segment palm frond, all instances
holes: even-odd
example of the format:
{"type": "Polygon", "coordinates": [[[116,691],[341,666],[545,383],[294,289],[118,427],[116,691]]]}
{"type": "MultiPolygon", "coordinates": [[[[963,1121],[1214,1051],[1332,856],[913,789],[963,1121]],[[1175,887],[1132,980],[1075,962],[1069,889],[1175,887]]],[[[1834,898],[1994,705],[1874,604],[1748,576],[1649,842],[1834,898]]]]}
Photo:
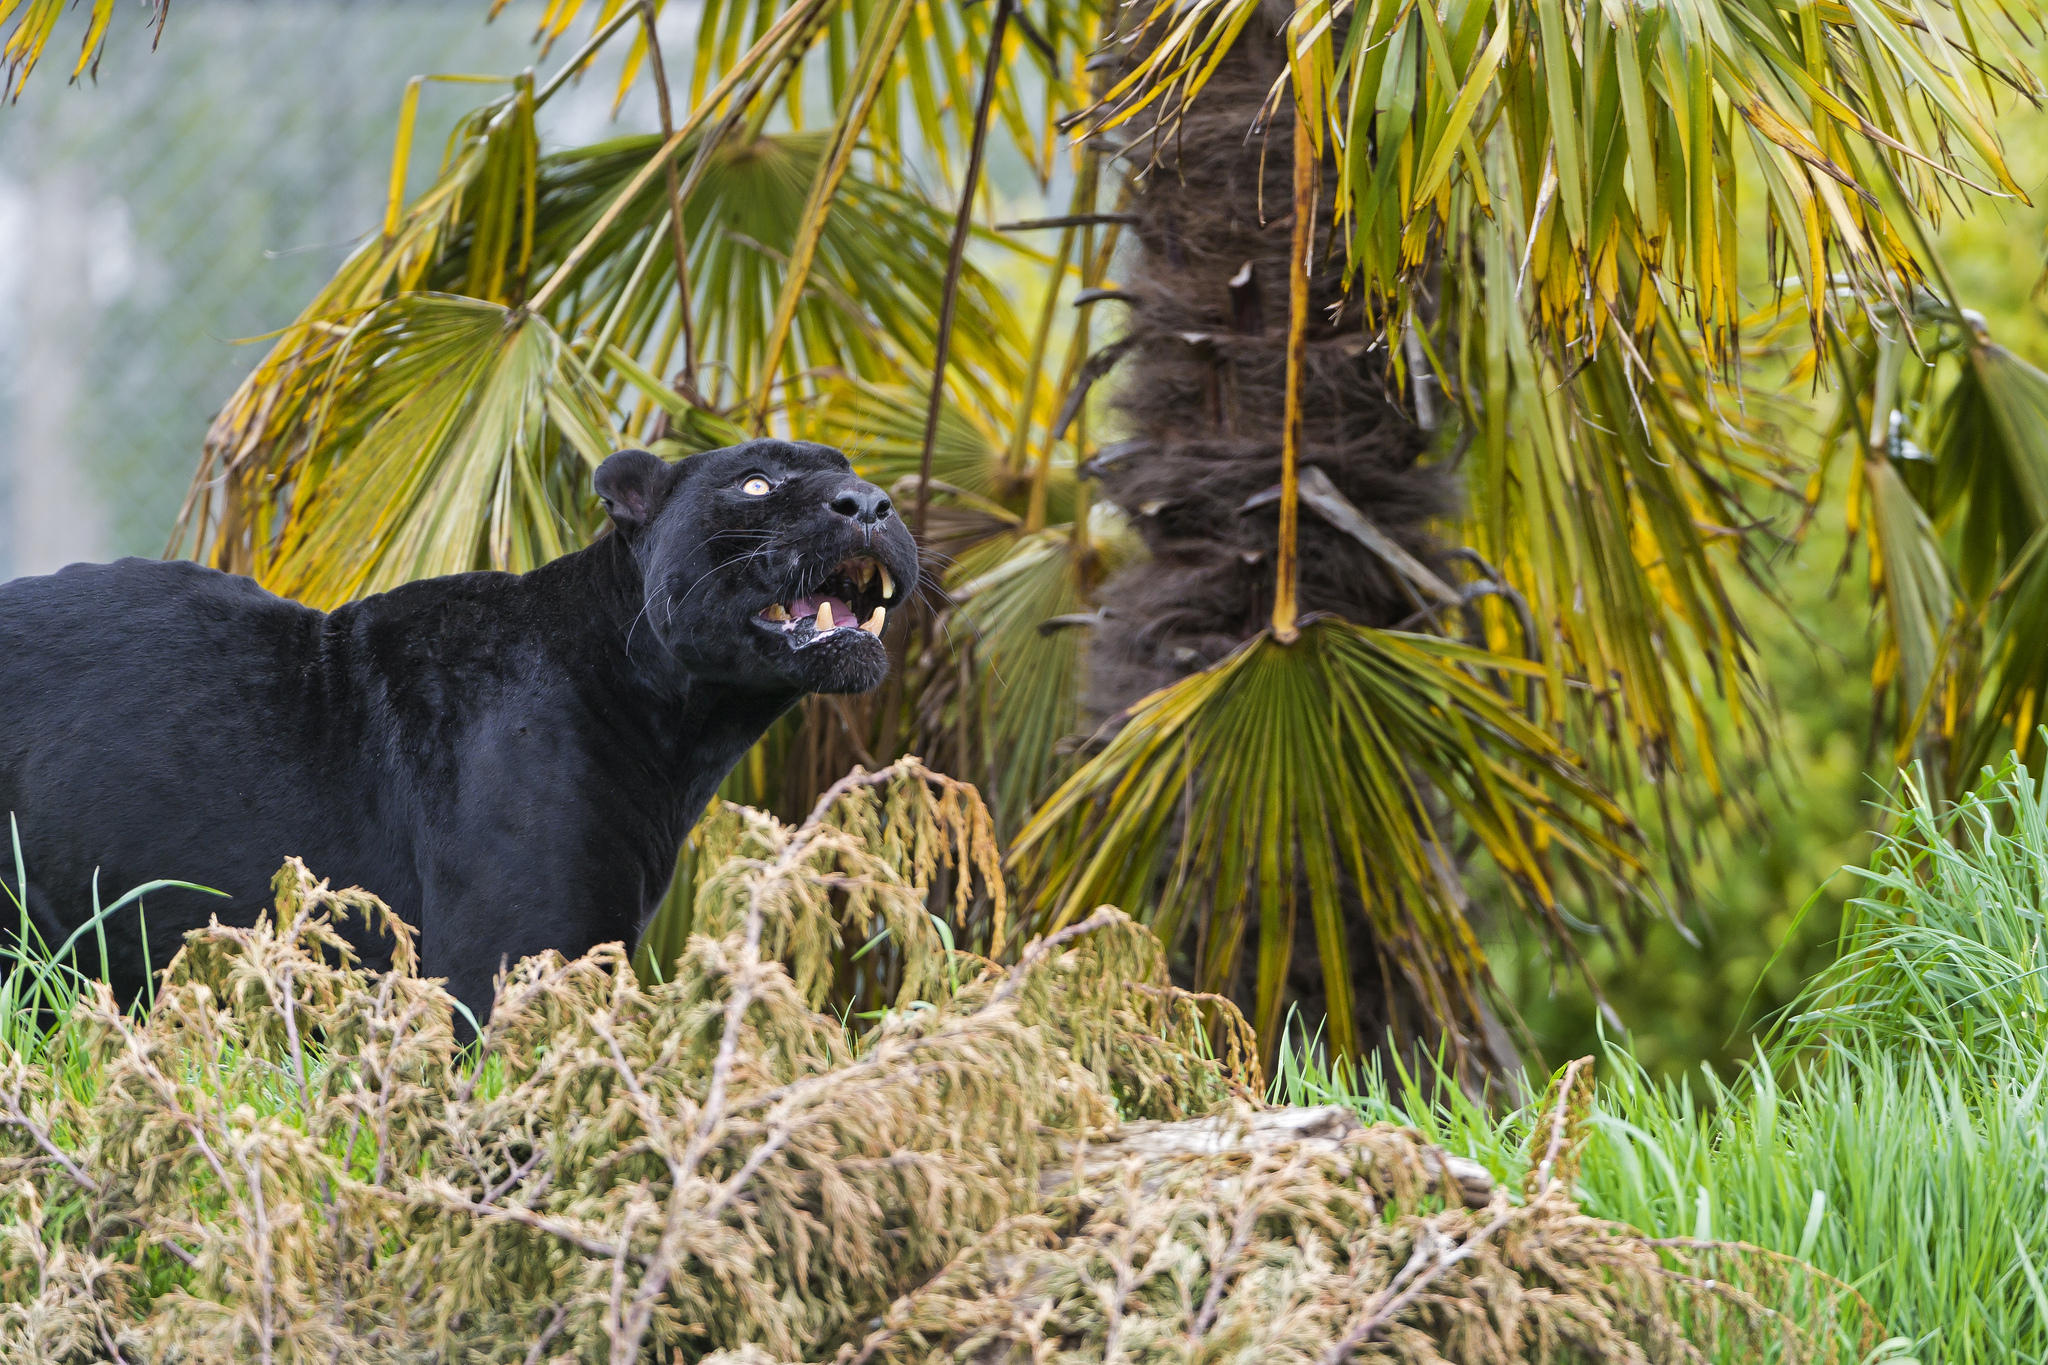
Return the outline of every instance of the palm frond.
{"type": "Polygon", "coordinates": [[[321,424],[307,438],[314,455],[298,469],[291,514],[274,548],[257,559],[258,575],[280,593],[326,607],[417,578],[484,568],[527,571],[581,545],[597,530],[586,491],[590,471],[619,445],[604,398],[584,366],[543,318],[474,299],[411,294],[377,307],[359,323],[331,366],[321,424]]]}
{"type": "Polygon", "coordinates": [[[1061,525],[996,538],[963,554],[947,583],[953,606],[943,625],[953,653],[967,657],[970,684],[935,720],[941,726],[966,725],[972,741],[959,747],[1005,834],[1020,829],[1068,764],[1061,749],[1084,729],[1088,624],[1099,585],[1143,551],[1116,509],[1097,504],[1083,528],[1061,525]]]}
{"type": "Polygon", "coordinates": [[[1956,791],[2008,749],[2017,749],[2024,761],[2039,764],[2044,752],[2040,725],[2048,692],[2048,493],[2048,375],[1983,337],[1973,337],[1933,452],[1938,467],[1950,486],[1936,493],[1936,508],[1953,522],[1954,551],[1963,597],[1977,607],[1982,629],[1980,666],[1961,650],[1959,685],[1977,684],[1975,711],[1946,722],[1949,730],[1963,730],[1950,776],[1956,791]]]}
{"type": "MultiPolygon", "coordinates": [[[[1747,144],[1770,225],[1819,320],[1839,271],[1874,298],[1894,297],[1893,272],[1917,276],[1912,215],[1939,214],[1943,195],[1969,188],[2026,199],[2006,165],[1993,124],[1995,84],[2037,101],[2045,88],[2004,35],[2010,15],[1979,0],[1938,7],[1860,0],[1788,11],[1720,0],[1649,9],[1615,3],[1568,8],[1556,0],[1453,0],[1439,8],[1403,0],[1309,1],[1288,19],[1293,97],[1316,112],[1315,143],[1337,149],[1339,214],[1351,225],[1347,247],[1361,286],[1401,324],[1440,235],[1468,231],[1513,187],[1534,208],[1513,238],[1537,334],[1559,349],[1592,353],[1615,324],[1640,333],[1656,321],[1649,297],[1690,312],[1710,353],[1731,356],[1742,327],[1735,263],[1736,141],[1747,144]]],[[[1258,6],[1256,0],[1158,1],[1142,19],[1150,51],[1101,101],[1096,125],[1115,128],[1155,104],[1170,111],[1194,98],[1258,6]]]]}
{"type": "MultiPolygon", "coordinates": [[[[1546,639],[1544,696],[1560,716],[1581,684],[1627,736],[1613,764],[1641,752],[1653,773],[1674,764],[1716,783],[1715,734],[1692,691],[1700,676],[1733,708],[1737,734],[1755,734],[1765,711],[1748,642],[1722,580],[1731,570],[1762,579],[1747,531],[1763,521],[1750,495],[1785,509],[1798,472],[1772,453],[1754,404],[1723,376],[1795,312],[1824,356],[1869,308],[1895,310],[1937,262],[1923,229],[1950,202],[1981,192],[2020,198],[1992,123],[1998,91],[2037,101],[2044,87],[2025,63],[2004,12],[1972,0],[1943,10],[1870,1],[1787,10],[1714,0],[1667,8],[1462,0],[1435,7],[1388,0],[1336,5],[1310,0],[1288,19],[1289,69],[1270,94],[1315,110],[1310,132],[1328,164],[1349,273],[1411,386],[1441,385],[1456,406],[1472,504],[1470,542],[1529,603],[1546,639]],[[1759,204],[1784,311],[1746,317],[1736,278],[1737,192],[1759,204]]],[[[1136,56],[1095,108],[1093,128],[1134,127],[1165,139],[1258,9],[1251,0],[1152,5],[1123,24],[1136,56]]],[[[1516,625],[1501,602],[1488,603],[1489,638],[1505,646],[1516,625]]]]}
{"type": "MultiPolygon", "coordinates": [[[[550,334],[571,340],[612,429],[653,443],[682,436],[676,453],[739,432],[716,412],[717,395],[742,400],[764,368],[769,319],[822,147],[820,135],[763,136],[697,157],[702,144],[684,137],[672,154],[697,170],[686,212],[695,326],[723,366],[707,383],[715,397],[661,395],[646,381],[667,371],[681,324],[666,186],[644,173],[662,140],[640,136],[541,158],[531,135],[534,86],[522,78],[509,94],[473,116],[453,145],[441,177],[381,239],[364,244],[277,341],[217,418],[178,535],[216,565],[264,574],[280,561],[269,552],[288,536],[299,545],[327,544],[327,532],[300,523],[337,507],[301,500],[303,471],[321,472],[340,452],[330,444],[360,424],[359,393],[333,378],[366,313],[423,291],[478,297],[504,305],[546,291],[550,334]]],[[[920,370],[930,357],[948,224],[943,212],[908,194],[848,177],[819,237],[811,283],[795,313],[780,402],[800,406],[848,375],[892,383],[920,370]]],[[[1018,377],[1021,328],[1001,290],[978,268],[963,274],[960,387],[971,402],[1007,409],[1018,377]]],[[[409,365],[393,372],[424,384],[438,371],[409,365]]],[[[393,523],[382,533],[402,537],[418,533],[393,523]]],[[[352,449],[350,460],[384,449],[352,449]]]]}
{"type": "Polygon", "coordinates": [[[1441,1025],[1454,1047],[1467,1047],[1478,1034],[1485,964],[1456,880],[1444,819],[1486,851],[1523,909],[1561,929],[1555,896],[1557,858],[1628,885],[1641,875],[1631,823],[1571,753],[1477,675],[1515,665],[1438,638],[1367,629],[1326,617],[1305,622],[1293,646],[1262,634],[1224,662],[1144,699],[1102,753],[1087,762],[1044,804],[1015,842],[1012,858],[1042,909],[1042,928],[1058,928],[1104,902],[1150,907],[1145,917],[1171,946],[1199,919],[1210,926],[1193,953],[1198,987],[1217,991],[1231,986],[1248,921],[1259,926],[1256,1025],[1264,1039],[1276,1040],[1295,915],[1311,916],[1328,989],[1331,1035],[1339,1048],[1356,1050],[1347,915],[1363,911],[1384,961],[1407,980],[1427,1017],[1409,1026],[1441,1025]]]}
{"type": "MultiPolygon", "coordinates": [[[[887,488],[919,475],[927,390],[923,385],[890,385],[849,381],[833,386],[809,415],[809,430],[818,438],[846,447],[863,476],[887,488]]],[[[969,395],[949,391],[942,400],[933,456],[935,495],[1006,520],[1024,513],[1031,485],[1030,471],[1017,471],[1011,464],[1002,425],[1006,410],[989,411],[974,403],[969,395]]],[[[1059,463],[1050,471],[1048,513],[1061,521],[1071,517],[1076,481],[1071,464],[1059,463]]]]}
{"type": "Polygon", "coordinates": [[[1890,715],[1897,761],[1921,760],[1936,796],[1968,790],[1982,768],[2010,749],[2037,763],[2044,753],[2039,727],[2048,683],[2048,450],[2048,375],[1993,342],[1979,321],[1923,294],[1904,323],[1859,334],[1837,428],[1855,437],[1854,482],[1859,528],[1868,535],[1871,585],[1884,625],[1875,678],[1890,715]]]}
{"type": "MultiPolygon", "coordinates": [[[[1767,576],[1749,532],[1795,505],[1802,470],[1772,435],[1783,414],[1770,393],[1745,393],[1711,373],[1675,315],[1665,310],[1632,352],[1610,345],[1568,369],[1522,325],[1514,309],[1518,204],[1511,192],[1495,205],[1507,231],[1477,231],[1452,245],[1444,278],[1444,372],[1457,413],[1468,506],[1458,531],[1528,606],[1529,624],[1503,595],[1483,601],[1486,636],[1496,650],[1541,659],[1543,714],[1586,735],[1620,782],[1672,773],[1720,792],[1718,747],[1761,740],[1769,713],[1751,645],[1727,579],[1740,574],[1768,592],[1767,576]],[[1706,693],[1717,695],[1731,725],[1707,723],[1706,693]]],[[[1778,331],[1765,318],[1747,323],[1745,341],[1760,348],[1775,341],[1778,331]]]]}
{"type": "MultiPolygon", "coordinates": [[[[17,99],[53,36],[59,21],[66,11],[77,7],[74,0],[0,0],[0,24],[15,20],[0,48],[0,103],[17,99]]],[[[69,75],[74,83],[82,74],[96,75],[116,9],[115,0],[90,0],[78,58],[69,75]]],[[[149,0],[149,22],[159,40],[168,14],[169,0],[149,0]]]]}
{"type": "MultiPolygon", "coordinates": [[[[902,188],[905,169],[922,156],[936,161],[940,176],[951,180],[971,136],[973,73],[985,60],[994,6],[954,6],[935,0],[908,0],[902,5],[846,0],[821,13],[800,44],[782,55],[773,94],[793,126],[801,126],[807,104],[825,102],[835,123],[874,150],[878,181],[902,188]],[[862,109],[863,72],[879,75],[880,102],[862,109]]],[[[1009,32],[1002,61],[1014,74],[997,92],[996,118],[1017,152],[1044,182],[1051,174],[1056,124],[1081,106],[1083,87],[1072,79],[1077,57],[1094,47],[1100,24],[1096,5],[1051,5],[1027,33],[1009,32]]],[[[697,106],[785,11],[753,0],[708,0],[699,8],[686,97],[697,106]]],[[[570,66],[579,73],[614,35],[631,32],[614,100],[621,100],[645,68],[647,34],[627,25],[639,0],[545,0],[533,35],[545,50],[564,37],[589,10],[591,39],[570,66]]],[[[508,7],[508,0],[491,0],[488,12],[494,18],[508,7]]]]}
{"type": "Polygon", "coordinates": [[[887,76],[896,51],[915,9],[911,0],[887,0],[884,14],[871,21],[852,74],[856,89],[833,128],[794,235],[790,262],[778,295],[774,319],[764,351],[766,364],[754,404],[757,413],[768,411],[777,366],[810,277],[811,268],[839,192],[887,76]]]}

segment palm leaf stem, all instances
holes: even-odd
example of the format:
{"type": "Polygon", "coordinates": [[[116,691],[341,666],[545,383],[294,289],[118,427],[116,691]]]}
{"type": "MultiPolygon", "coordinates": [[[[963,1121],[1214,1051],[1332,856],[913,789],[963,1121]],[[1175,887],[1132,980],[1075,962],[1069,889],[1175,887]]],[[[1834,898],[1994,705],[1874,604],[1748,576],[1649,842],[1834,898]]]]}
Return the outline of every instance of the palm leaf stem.
{"type": "MultiPolygon", "coordinates": [[[[669,164],[682,145],[706,123],[711,115],[745,84],[754,87],[735,104],[734,113],[747,107],[765,81],[764,68],[772,69],[773,59],[787,49],[827,0],[799,0],[776,21],[693,110],[684,124],[665,138],[654,156],[628,181],[533,298],[531,309],[542,311],[661,167],[669,164]]],[[[714,149],[735,120],[730,113],[714,135],[701,140],[695,161],[679,192],[684,200],[714,149]]]]}
{"type": "Polygon", "coordinates": [[[971,229],[973,206],[984,162],[986,138],[1001,69],[1003,43],[1014,0],[997,0],[976,109],[970,156],[950,246],[947,269],[942,288],[920,461],[920,475],[917,490],[915,531],[922,540],[927,522],[932,458],[943,397],[945,375],[966,243],[971,229]]]}
{"type": "MultiPolygon", "coordinates": [[[[1026,371],[1023,399],[1019,406],[1007,455],[1006,467],[1012,478],[1021,477],[1025,467],[1033,422],[1033,407],[1065,278],[1071,263],[1075,241],[1075,228],[1063,230],[1034,333],[1026,371]]],[[[1027,524],[1027,530],[1042,529],[1037,525],[1027,524]]],[[[1048,432],[1047,450],[1054,444],[1048,432]]]]}
{"type": "MultiPolygon", "coordinates": [[[[673,159],[664,158],[664,164],[670,207],[670,224],[674,245],[678,293],[677,297],[682,347],[681,376],[693,399],[697,402],[696,352],[688,269],[688,245],[679,180],[673,159]]],[[[674,135],[671,99],[657,30],[654,0],[639,0],[651,72],[657,95],[660,126],[665,141],[674,135]]]]}
{"type": "Polygon", "coordinates": [[[755,428],[764,432],[774,383],[835,199],[892,64],[896,50],[916,8],[915,0],[888,0],[892,7],[886,22],[870,27],[870,43],[861,52],[862,83],[850,107],[835,128],[830,149],[822,159],[796,236],[763,357],[762,373],[755,401],[755,428]]]}
{"type": "MultiPolygon", "coordinates": [[[[1069,221],[1062,229],[1056,257],[1034,334],[1023,389],[1024,400],[1019,406],[1008,452],[1008,468],[1013,478],[1023,474],[1032,423],[1033,407],[1065,279],[1076,246],[1077,221],[1069,221]]],[[[1074,218],[1085,218],[1093,208],[1099,184],[1099,157],[1082,150],[1071,204],[1074,218]]],[[[1042,529],[1027,520],[1027,530],[1042,529]]],[[[1048,448],[1053,443],[1048,433],[1048,448]]]]}
{"type": "MultiPolygon", "coordinates": [[[[1082,269],[1080,285],[1083,294],[1102,285],[1124,224],[1114,219],[1107,221],[1100,246],[1096,241],[1097,222],[1087,222],[1082,228],[1078,246],[1082,269]]],[[[1049,429],[1033,474],[1026,519],[1027,528],[1042,527],[1048,515],[1048,503],[1054,455],[1060,431],[1049,429]]],[[[1089,356],[1093,309],[1083,309],[1080,314],[1057,392],[1062,401],[1081,380],[1081,372],[1089,356]]],[[[1077,465],[1087,457],[1086,403],[1084,399],[1074,415],[1072,447],[1077,465]]],[[[1076,544],[1086,543],[1085,511],[1077,511],[1076,544]]],[[[1128,200],[1128,187],[1117,200],[1120,210],[1128,200]]],[[[1092,162],[1098,158],[1092,150],[1084,147],[1084,153],[1092,162]]],[[[1087,480],[1077,480],[1077,487],[1087,480]]],[[[1093,190],[1088,203],[1093,203],[1093,190]]]]}
{"type": "MultiPolygon", "coordinates": [[[[543,104],[566,83],[580,72],[609,39],[635,18],[632,8],[622,7],[619,11],[595,29],[589,38],[539,90],[536,95],[536,104],[543,104]]],[[[541,55],[546,57],[545,47],[541,55]]]]}
{"type": "Polygon", "coordinates": [[[795,37],[769,64],[774,86],[762,98],[762,86],[738,106],[748,110],[745,123],[744,141],[749,144],[765,135],[768,122],[779,105],[790,109],[794,122],[800,125],[801,120],[795,116],[799,108],[802,89],[799,79],[811,47],[830,26],[837,7],[820,7],[808,22],[801,26],[795,37]]]}
{"type": "MultiPolygon", "coordinates": [[[[1101,287],[1124,224],[1109,222],[1099,246],[1096,241],[1096,223],[1083,224],[1078,248],[1082,264],[1081,293],[1101,287]]],[[[1064,404],[1082,380],[1082,371],[1091,355],[1093,309],[1082,308],[1072,337],[1056,391],[1064,404]]],[[[1035,466],[1026,519],[1027,526],[1042,526],[1047,517],[1054,450],[1061,433],[1056,418],[1035,466]]],[[[1074,412],[1072,445],[1077,465],[1087,457],[1087,404],[1084,398],[1074,412]]],[[[1076,512],[1076,544],[1086,544],[1085,510],[1076,512]]],[[[1120,209],[1128,200],[1128,187],[1118,199],[1120,209]]],[[[1077,490],[1084,488],[1088,480],[1076,479],[1077,490]]],[[[1085,509],[1085,499],[1076,506],[1085,509]]]]}
{"type": "Polygon", "coordinates": [[[1310,279],[1313,264],[1319,160],[1312,135],[1312,111],[1298,102],[1293,131],[1293,223],[1289,278],[1289,316],[1285,366],[1285,403],[1275,593],[1272,617],[1273,636],[1284,645],[1298,639],[1297,615],[1299,463],[1302,434],[1302,405],[1310,279]]]}

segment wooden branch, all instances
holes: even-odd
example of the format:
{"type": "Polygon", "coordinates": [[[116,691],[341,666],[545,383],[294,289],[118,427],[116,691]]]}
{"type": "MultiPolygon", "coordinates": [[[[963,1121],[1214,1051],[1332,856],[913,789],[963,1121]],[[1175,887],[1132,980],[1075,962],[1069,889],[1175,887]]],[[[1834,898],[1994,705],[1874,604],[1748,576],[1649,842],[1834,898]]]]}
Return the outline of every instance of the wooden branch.
{"type": "MultiPolygon", "coordinates": [[[[617,1245],[588,1235],[580,1229],[562,1220],[541,1215],[518,1205],[496,1205],[480,1203],[450,1189],[436,1189],[424,1186],[405,1192],[394,1191],[382,1186],[364,1185],[361,1190],[397,1203],[412,1204],[429,1201],[451,1211],[464,1213],[488,1221],[508,1221],[556,1238],[592,1256],[609,1260],[617,1254],[617,1245]]],[[[636,1263],[646,1265],[646,1257],[631,1256],[636,1263]]]]}
{"type": "Polygon", "coordinates": [[[0,1123],[20,1128],[29,1134],[33,1141],[63,1169],[71,1179],[89,1192],[96,1194],[100,1192],[100,1185],[56,1145],[49,1135],[25,1115],[19,1104],[18,1093],[11,1091],[3,1095],[7,1114],[0,1117],[0,1123]]]}
{"type": "Polygon", "coordinates": [[[1135,225],[1140,221],[1139,214],[1128,212],[1089,212],[996,224],[996,230],[1002,232],[1025,231],[1103,225],[1135,225]]]}

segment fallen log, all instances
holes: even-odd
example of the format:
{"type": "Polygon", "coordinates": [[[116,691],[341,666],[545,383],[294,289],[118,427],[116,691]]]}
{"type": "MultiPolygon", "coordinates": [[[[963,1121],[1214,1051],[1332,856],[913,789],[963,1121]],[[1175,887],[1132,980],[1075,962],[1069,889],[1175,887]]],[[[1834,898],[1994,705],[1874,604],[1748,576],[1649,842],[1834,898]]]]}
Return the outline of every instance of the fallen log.
{"type": "MultiPolygon", "coordinates": [[[[1133,1163],[1143,1169],[1146,1188],[1155,1188],[1183,1163],[1237,1154],[1249,1156],[1276,1155],[1291,1147],[1299,1155],[1339,1157],[1358,1146],[1349,1140],[1369,1129],[1350,1108],[1334,1106],[1239,1110],[1190,1120],[1127,1123],[1106,1136],[1082,1143],[1059,1143],[1060,1164],[1041,1175],[1040,1190],[1050,1196],[1078,1182],[1086,1186],[1118,1173],[1133,1163]]],[[[1423,1172],[1448,1202],[1472,1209],[1487,1207],[1497,1184],[1484,1166],[1472,1159],[1448,1154],[1416,1137],[1423,1172]]]]}

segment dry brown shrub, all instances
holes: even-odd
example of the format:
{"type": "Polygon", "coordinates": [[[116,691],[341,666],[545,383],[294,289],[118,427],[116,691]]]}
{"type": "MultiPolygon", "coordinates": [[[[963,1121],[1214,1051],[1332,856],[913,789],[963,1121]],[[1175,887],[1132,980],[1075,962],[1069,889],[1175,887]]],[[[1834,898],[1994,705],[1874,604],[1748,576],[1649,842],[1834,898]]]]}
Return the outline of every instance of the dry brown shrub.
{"type": "MultiPolygon", "coordinates": [[[[1229,1135],[1256,1122],[1255,1048],[1228,1007],[1173,990],[1156,940],[1113,908],[1027,948],[1007,967],[944,951],[921,889],[942,865],[977,871],[1001,897],[988,818],[973,792],[909,762],[841,782],[800,826],[730,807],[718,815],[721,862],[699,891],[696,931],[665,985],[643,986],[621,947],[521,961],[501,983],[496,1009],[473,1052],[457,1048],[448,995],[416,974],[410,931],[362,891],[333,891],[294,861],[278,874],[276,912],[248,930],[214,925],[189,936],[146,1019],[127,1016],[98,988],[37,1054],[0,1056],[0,1360],[43,1362],[598,1362],[1202,1360],[1688,1360],[1723,1340],[1792,1357],[1831,1356],[1834,1337],[1809,1342],[1771,1307],[1801,1275],[1727,1248],[1659,1246],[1578,1213],[1560,1176],[1573,1146],[1575,1083],[1560,1088],[1556,1134],[1519,1203],[1500,1184],[1480,1210],[1443,1181],[1444,1161],[1413,1133],[1379,1126],[1329,1138],[1246,1145],[1229,1135]],[[825,1010],[835,952],[887,924],[904,959],[897,1009],[858,1033],[825,1010]],[[362,971],[333,926],[351,915],[380,922],[399,944],[392,972],[362,971]],[[1134,1140],[1143,1124],[1211,1117],[1177,1156],[1134,1140]]],[[[1855,1340],[1873,1325],[1843,1312],[1855,1340]]]]}

